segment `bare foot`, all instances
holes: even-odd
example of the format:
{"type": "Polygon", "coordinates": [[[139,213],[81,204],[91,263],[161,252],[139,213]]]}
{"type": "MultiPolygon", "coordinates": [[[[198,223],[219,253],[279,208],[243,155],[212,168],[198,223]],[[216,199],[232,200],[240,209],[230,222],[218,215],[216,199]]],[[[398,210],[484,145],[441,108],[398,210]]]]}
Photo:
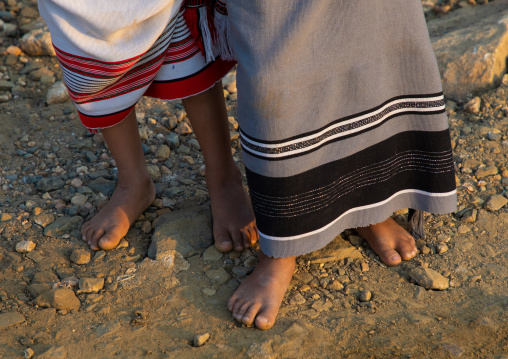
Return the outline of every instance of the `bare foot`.
{"type": "Polygon", "coordinates": [[[213,220],[213,232],[216,248],[222,252],[228,252],[232,250],[239,251],[248,248],[258,241],[259,236],[257,230],[255,219],[250,200],[242,185],[241,178],[241,174],[237,166],[234,163],[229,169],[206,169],[206,180],[210,196],[213,220]]]}
{"type": "Polygon", "coordinates": [[[129,228],[139,216],[155,199],[155,187],[150,177],[141,179],[131,178],[126,181],[119,181],[111,199],[103,209],[89,221],[84,224],[81,231],[83,240],[87,242],[92,250],[109,250],[115,248],[123,237],[127,234],[129,228]]]}
{"type": "Polygon", "coordinates": [[[257,266],[249,277],[244,280],[228,302],[228,308],[232,313],[235,319],[247,325],[252,325],[254,322],[257,328],[265,330],[269,329],[273,326],[285,293],[295,270],[296,257],[280,258],[275,258],[269,257],[260,252],[260,258],[257,266]]]}
{"type": "Polygon", "coordinates": [[[396,223],[392,218],[389,218],[383,222],[365,227],[354,228],[368,243],[374,252],[376,252],[384,263],[389,266],[395,266],[401,263],[402,260],[409,260],[415,256],[417,252],[414,238],[405,230],[396,223]]]}

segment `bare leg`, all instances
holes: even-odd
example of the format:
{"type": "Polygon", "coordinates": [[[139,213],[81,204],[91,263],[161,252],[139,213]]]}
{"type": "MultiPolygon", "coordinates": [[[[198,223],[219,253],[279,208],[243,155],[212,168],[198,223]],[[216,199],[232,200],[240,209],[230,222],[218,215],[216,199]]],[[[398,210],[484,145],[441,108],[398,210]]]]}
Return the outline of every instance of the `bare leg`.
{"type": "Polygon", "coordinates": [[[115,248],[119,242],[127,233],[129,228],[139,216],[153,201],[155,197],[155,187],[149,175],[142,149],[134,109],[122,122],[110,128],[103,129],[102,134],[117,164],[118,170],[118,181],[111,199],[105,207],[94,217],[83,225],[81,232],[84,240],[89,244],[91,249],[96,250],[103,249],[107,250],[115,248]]]}
{"type": "Polygon", "coordinates": [[[417,251],[414,238],[405,230],[401,227],[392,219],[388,217],[388,219],[380,223],[366,227],[356,228],[355,229],[368,243],[373,250],[377,253],[383,262],[389,266],[395,266],[401,263],[402,260],[408,260],[412,258],[416,255],[417,251]]]}
{"type": "Polygon", "coordinates": [[[233,249],[239,251],[249,247],[259,240],[253,211],[248,197],[242,185],[241,174],[232,157],[231,151],[229,130],[222,86],[220,82],[212,88],[202,93],[187,99],[183,100],[187,113],[196,136],[200,144],[206,164],[206,180],[211,201],[213,221],[213,232],[217,249],[223,252],[227,252],[233,249]]]}
{"type": "Polygon", "coordinates": [[[244,280],[228,302],[228,308],[232,313],[235,319],[247,325],[255,324],[260,329],[264,330],[269,329],[273,326],[285,293],[291,280],[295,269],[296,257],[280,258],[275,258],[269,257],[260,252],[260,257],[258,265],[250,276],[244,280]]]}

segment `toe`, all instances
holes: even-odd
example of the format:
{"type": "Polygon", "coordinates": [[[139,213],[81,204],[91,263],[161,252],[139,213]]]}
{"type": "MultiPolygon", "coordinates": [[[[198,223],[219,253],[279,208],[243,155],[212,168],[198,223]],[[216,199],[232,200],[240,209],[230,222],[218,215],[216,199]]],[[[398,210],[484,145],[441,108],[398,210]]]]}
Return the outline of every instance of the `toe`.
{"type": "Polygon", "coordinates": [[[270,308],[270,307],[261,311],[257,316],[255,320],[255,325],[260,329],[265,330],[270,329],[274,325],[276,317],[278,311],[278,307],[276,308],[270,308]]]}
{"type": "Polygon", "coordinates": [[[249,227],[249,237],[250,241],[249,246],[251,246],[258,242],[259,239],[259,235],[257,229],[255,225],[249,227]]]}
{"type": "Polygon", "coordinates": [[[386,265],[391,266],[395,266],[401,263],[402,259],[398,252],[393,249],[389,249],[387,250],[378,252],[381,259],[386,265]]]}
{"type": "Polygon", "coordinates": [[[243,238],[241,232],[238,230],[234,231],[232,231],[231,236],[231,237],[233,241],[234,250],[238,252],[242,251],[244,249],[243,242],[243,238]]]}
{"type": "MultiPolygon", "coordinates": [[[[234,314],[234,318],[239,321],[242,322],[245,315],[251,306],[252,306],[250,302],[244,302],[240,307],[234,314]]],[[[247,324],[246,322],[245,324],[247,324]]]]}
{"type": "Polygon", "coordinates": [[[415,246],[410,243],[409,241],[405,241],[400,244],[399,245],[396,249],[400,255],[403,260],[409,260],[415,256],[416,252],[417,251],[415,246]]]}
{"type": "Polygon", "coordinates": [[[123,236],[119,236],[119,235],[113,232],[109,232],[104,235],[100,239],[98,242],[98,247],[99,245],[100,249],[107,250],[115,249],[123,236]]]}
{"type": "Polygon", "coordinates": [[[261,304],[255,303],[250,306],[244,315],[242,319],[242,322],[247,325],[250,326],[253,324],[257,314],[258,314],[260,307],[261,309],[261,304]]]}
{"type": "Polygon", "coordinates": [[[222,229],[218,229],[214,235],[216,249],[224,253],[230,252],[233,248],[233,244],[231,239],[227,230],[222,229]]]}
{"type": "Polygon", "coordinates": [[[240,231],[241,237],[242,235],[243,247],[245,248],[249,248],[251,245],[250,233],[248,229],[249,228],[245,228],[240,231]]]}
{"type": "Polygon", "coordinates": [[[239,298],[238,297],[235,292],[229,299],[227,304],[228,310],[232,312],[239,298]]]}

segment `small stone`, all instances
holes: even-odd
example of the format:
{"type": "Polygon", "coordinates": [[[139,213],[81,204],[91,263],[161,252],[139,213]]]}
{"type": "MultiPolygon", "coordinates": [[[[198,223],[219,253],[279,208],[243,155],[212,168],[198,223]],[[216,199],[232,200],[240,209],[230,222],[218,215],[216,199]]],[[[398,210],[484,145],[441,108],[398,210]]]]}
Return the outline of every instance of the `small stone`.
{"type": "Polygon", "coordinates": [[[55,221],[55,216],[52,214],[46,213],[48,214],[41,214],[37,215],[34,219],[34,222],[44,228],[55,221]]]}
{"type": "Polygon", "coordinates": [[[60,189],[65,186],[65,182],[59,177],[47,177],[49,178],[44,178],[38,181],[36,187],[37,190],[42,192],[46,192],[60,189]]]}
{"type": "Polygon", "coordinates": [[[36,29],[26,34],[20,39],[19,43],[19,47],[27,54],[31,56],[57,56],[52,45],[51,37],[49,31],[45,31],[41,29],[36,29]]]}
{"type": "Polygon", "coordinates": [[[90,262],[91,258],[91,254],[89,251],[80,248],[78,249],[73,250],[70,256],[70,260],[74,263],[80,265],[86,264],[90,262]]]}
{"type": "Polygon", "coordinates": [[[361,266],[360,264],[362,272],[366,272],[370,270],[369,265],[367,262],[361,262],[361,266]]]}
{"type": "Polygon", "coordinates": [[[30,259],[36,263],[41,263],[44,258],[38,253],[34,251],[33,251],[26,254],[26,257],[30,259]]]}
{"type": "Polygon", "coordinates": [[[362,292],[361,290],[358,296],[359,301],[363,302],[367,302],[371,300],[372,294],[371,292],[367,290],[363,290],[362,292]]]}
{"type": "Polygon", "coordinates": [[[69,94],[67,88],[66,88],[64,83],[60,81],[56,81],[48,91],[46,97],[46,101],[48,105],[62,103],[66,102],[69,98],[69,94]]]}
{"type": "Polygon", "coordinates": [[[17,312],[3,312],[5,313],[0,313],[0,329],[2,329],[7,327],[13,325],[19,324],[25,321],[25,319],[23,315],[17,312]]]}
{"type": "Polygon", "coordinates": [[[65,217],[60,217],[53,222],[44,229],[44,235],[50,237],[56,238],[73,230],[80,227],[83,222],[83,218],[79,216],[68,217],[64,216],[65,217]]]}
{"type": "Polygon", "coordinates": [[[434,270],[429,268],[418,267],[409,271],[409,276],[415,280],[419,285],[426,289],[443,290],[449,288],[449,280],[434,270]]]}
{"type": "Polygon", "coordinates": [[[104,285],[104,278],[81,278],[79,282],[79,286],[80,290],[84,293],[91,293],[98,292],[103,289],[104,285]]]}
{"type": "Polygon", "coordinates": [[[339,291],[344,289],[344,285],[340,282],[336,280],[329,284],[327,288],[328,289],[334,291],[339,291]]]}
{"type": "Polygon", "coordinates": [[[11,215],[7,213],[1,213],[0,216],[0,222],[4,222],[9,221],[12,219],[12,215],[11,215]]]}
{"type": "Polygon", "coordinates": [[[117,247],[116,248],[116,249],[127,248],[129,247],[129,245],[128,241],[123,238],[122,238],[119,243],[117,247]]]}
{"type": "Polygon", "coordinates": [[[26,349],[25,349],[24,353],[24,357],[25,359],[29,359],[33,357],[34,353],[35,354],[33,349],[32,348],[28,348],[26,349]]]}
{"type": "Polygon", "coordinates": [[[204,288],[202,291],[205,295],[210,296],[214,296],[216,294],[216,290],[209,288],[204,288]]]}
{"type": "Polygon", "coordinates": [[[498,210],[505,206],[508,202],[507,198],[500,194],[499,195],[495,195],[489,198],[486,202],[484,207],[489,211],[493,212],[498,210]]]}
{"type": "Polygon", "coordinates": [[[480,110],[481,103],[481,99],[479,97],[475,97],[466,104],[464,106],[464,110],[467,112],[474,114],[478,114],[480,110]]]}
{"type": "Polygon", "coordinates": [[[111,196],[112,195],[115,188],[116,182],[114,181],[108,180],[102,177],[99,177],[87,184],[88,187],[94,192],[99,192],[107,196],[111,196]]]}
{"type": "Polygon", "coordinates": [[[205,343],[210,337],[209,333],[204,333],[206,334],[196,335],[193,339],[193,344],[195,347],[199,347],[205,344],[205,343]]]}
{"type": "Polygon", "coordinates": [[[297,292],[291,298],[289,302],[290,304],[295,305],[301,305],[305,303],[306,301],[306,300],[301,294],[297,292]]]}
{"type": "Polygon", "coordinates": [[[223,284],[227,282],[231,279],[230,275],[227,272],[223,267],[221,267],[217,269],[208,270],[206,273],[207,277],[211,279],[214,283],[219,284],[223,284]]]}
{"type": "Polygon", "coordinates": [[[88,198],[87,196],[83,194],[77,193],[71,199],[71,204],[73,204],[78,206],[82,206],[86,204],[88,200],[88,198]]]}
{"type": "Polygon", "coordinates": [[[350,235],[348,238],[348,239],[353,246],[358,247],[362,245],[364,241],[362,237],[354,235],[350,235]]]}
{"type": "Polygon", "coordinates": [[[460,225],[457,230],[457,233],[462,234],[464,234],[470,232],[470,228],[468,226],[464,225],[460,225]]]}
{"type": "Polygon", "coordinates": [[[70,184],[75,188],[81,187],[83,183],[81,179],[79,178],[76,178],[72,179],[70,184]]]}
{"type": "Polygon", "coordinates": [[[223,256],[223,254],[217,250],[215,246],[213,245],[206,249],[202,256],[204,261],[209,261],[211,262],[220,260],[223,256]]]}
{"type": "Polygon", "coordinates": [[[36,247],[36,243],[30,240],[25,240],[18,242],[16,245],[16,251],[20,253],[26,253],[30,252],[36,247]]]}
{"type": "Polygon", "coordinates": [[[179,123],[177,127],[174,131],[178,134],[185,135],[185,134],[189,134],[193,132],[192,129],[188,123],[184,121],[183,121],[179,123]]]}
{"type": "Polygon", "coordinates": [[[448,247],[446,244],[438,244],[436,247],[436,251],[438,254],[442,254],[448,251],[449,248],[448,247]]]}
{"type": "Polygon", "coordinates": [[[483,178],[489,176],[498,174],[498,168],[494,166],[487,166],[485,167],[480,167],[476,170],[475,175],[476,178],[478,179],[483,178]]]}
{"type": "Polygon", "coordinates": [[[150,221],[146,220],[147,221],[143,221],[141,228],[141,230],[145,233],[150,233],[152,229],[152,226],[150,221]]]}
{"type": "Polygon", "coordinates": [[[34,304],[43,307],[51,307],[55,308],[59,310],[78,310],[81,304],[79,300],[76,296],[73,290],[66,288],[57,288],[44,292],[35,299],[34,304]]]}
{"type": "Polygon", "coordinates": [[[163,160],[165,160],[169,158],[170,154],[170,147],[169,147],[166,145],[162,145],[160,146],[159,146],[155,154],[156,158],[163,160]]]}
{"type": "Polygon", "coordinates": [[[95,330],[96,336],[101,337],[112,334],[120,330],[121,328],[121,324],[117,321],[111,322],[107,321],[109,322],[99,324],[95,330]]]}
{"type": "Polygon", "coordinates": [[[179,136],[177,133],[171,132],[165,138],[166,143],[167,143],[171,150],[172,149],[177,149],[180,145],[179,136]]]}

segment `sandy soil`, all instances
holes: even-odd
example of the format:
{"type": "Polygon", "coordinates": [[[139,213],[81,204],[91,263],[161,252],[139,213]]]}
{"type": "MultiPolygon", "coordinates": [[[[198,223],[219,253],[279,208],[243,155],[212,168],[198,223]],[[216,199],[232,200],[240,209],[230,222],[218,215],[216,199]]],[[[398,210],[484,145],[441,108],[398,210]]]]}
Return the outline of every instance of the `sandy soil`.
{"type": "MultiPolygon", "coordinates": [[[[100,134],[90,135],[81,125],[70,101],[49,106],[45,104],[45,94],[52,83],[28,80],[9,101],[0,103],[0,216],[0,358],[24,358],[34,354],[40,358],[139,358],[347,358],[508,358],[508,215],[503,198],[508,181],[508,107],[508,86],[503,86],[480,95],[482,104],[478,113],[464,110],[464,103],[447,102],[456,161],[459,209],[456,214],[426,217],[427,239],[418,241],[419,254],[412,260],[394,268],[385,267],[360,238],[347,230],[333,244],[343,248],[328,251],[337,255],[319,263],[320,256],[313,254],[299,258],[297,268],[274,328],[268,331],[244,327],[233,320],[225,305],[230,295],[255,265],[257,250],[219,255],[203,243],[183,255],[190,266],[168,268],[146,258],[152,235],[162,215],[196,207],[208,202],[202,169],[203,159],[192,133],[179,135],[180,145],[173,148],[167,158],[156,157],[157,150],[168,143],[167,136],[187,121],[181,104],[144,99],[137,108],[140,130],[145,136],[146,159],[157,179],[158,199],[133,226],[126,238],[128,243],[113,251],[93,253],[79,240],[79,225],[49,236],[47,229],[53,220],[78,216],[86,220],[104,205],[105,195],[87,188],[97,178],[115,181],[115,167],[100,134]],[[79,309],[58,309],[37,304],[37,284],[56,285],[68,278],[105,278],[105,287],[91,294],[72,286],[80,302],[79,309]],[[443,275],[449,288],[442,290],[423,289],[409,274],[416,268],[430,268],[443,275]],[[76,248],[90,252],[93,258],[85,264],[75,264],[70,256],[76,248]],[[60,177],[63,183],[50,190],[39,185],[41,177],[60,177]],[[22,240],[32,240],[37,246],[29,253],[19,253],[15,247],[22,240]],[[210,337],[203,346],[194,347],[193,338],[207,332],[210,337]],[[86,203],[78,204],[76,194],[84,194],[86,203]],[[213,274],[226,272],[225,278],[213,274]]],[[[15,83],[28,63],[49,68],[56,80],[62,79],[56,59],[47,57],[26,57],[1,68],[15,83]]],[[[232,148],[240,165],[238,135],[232,122],[232,148]]],[[[227,94],[230,117],[236,115],[235,94],[227,94]]],[[[402,210],[394,217],[405,226],[405,214],[402,210]]],[[[3,39],[3,47],[15,43],[15,39],[3,39]]]]}

